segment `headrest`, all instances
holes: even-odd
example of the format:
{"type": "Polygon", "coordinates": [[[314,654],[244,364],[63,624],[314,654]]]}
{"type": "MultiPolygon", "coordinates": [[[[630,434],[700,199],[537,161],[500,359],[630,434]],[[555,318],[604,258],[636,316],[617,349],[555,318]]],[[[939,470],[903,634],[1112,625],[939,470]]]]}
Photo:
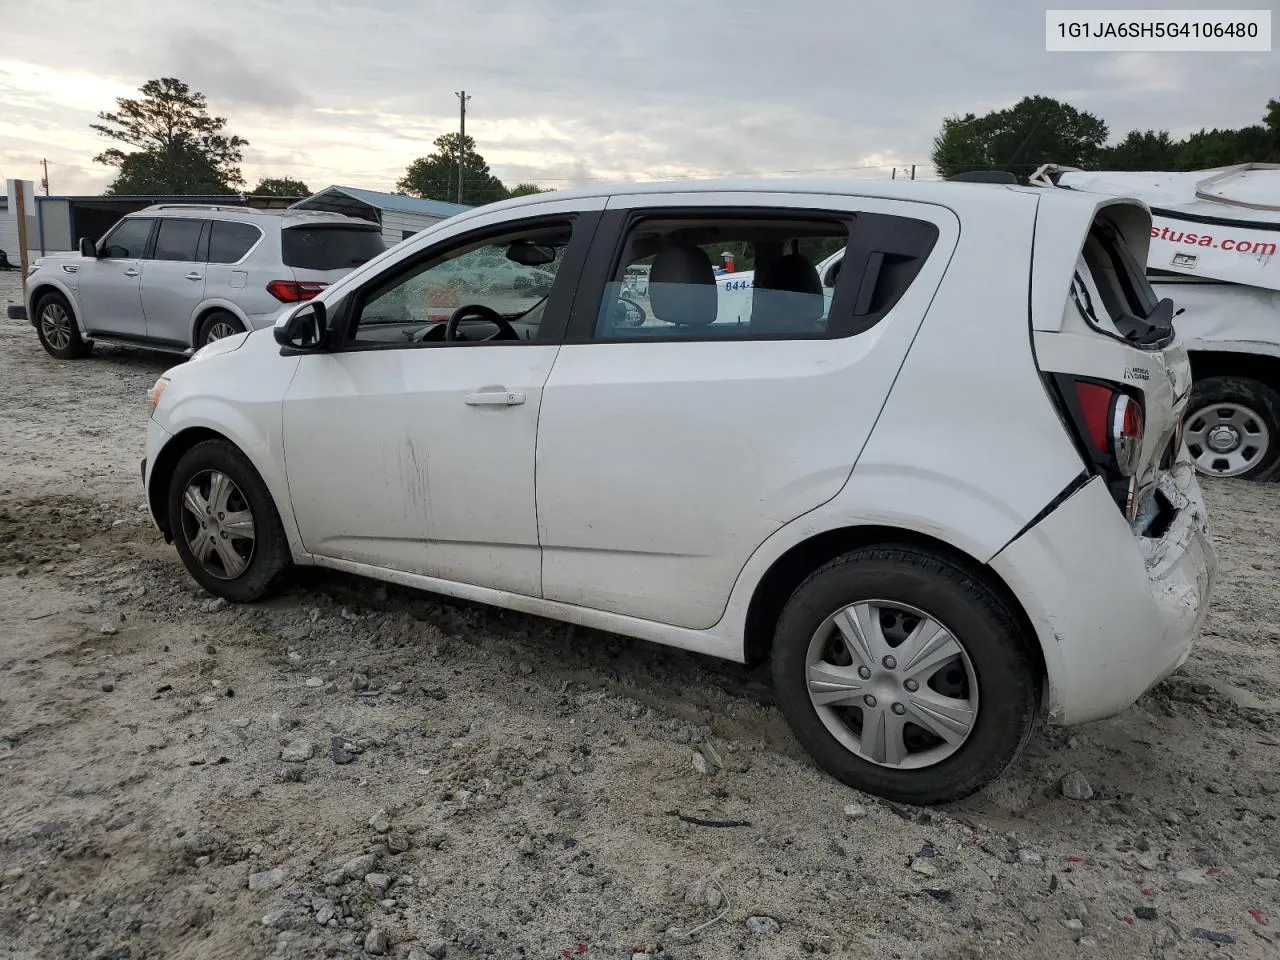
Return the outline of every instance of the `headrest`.
{"type": "Polygon", "coordinates": [[[663,247],[653,260],[649,280],[649,298],[654,316],[661,320],[685,326],[702,326],[711,324],[717,319],[718,301],[714,270],[707,254],[697,246],[675,243],[663,247]]]}
{"type": "Polygon", "coordinates": [[[821,282],[816,269],[808,259],[799,253],[792,253],[761,265],[756,272],[752,303],[751,327],[766,332],[784,332],[812,326],[822,318],[825,308],[821,282]]]}

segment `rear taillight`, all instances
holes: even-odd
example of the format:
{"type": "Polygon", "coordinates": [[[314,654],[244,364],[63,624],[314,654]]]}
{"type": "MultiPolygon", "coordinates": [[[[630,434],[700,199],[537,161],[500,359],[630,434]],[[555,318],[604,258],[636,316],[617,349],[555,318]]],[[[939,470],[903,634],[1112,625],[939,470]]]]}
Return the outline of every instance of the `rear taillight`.
{"type": "Polygon", "coordinates": [[[320,282],[304,282],[279,280],[269,282],[266,288],[269,293],[279,301],[288,303],[308,300],[313,298],[325,289],[327,284],[320,282]]]}
{"type": "Polygon", "coordinates": [[[1055,379],[1082,452],[1094,471],[1104,478],[1114,498],[1128,520],[1133,521],[1137,512],[1137,489],[1145,425],[1144,412],[1140,401],[1114,384],[1056,374],[1055,379]]]}

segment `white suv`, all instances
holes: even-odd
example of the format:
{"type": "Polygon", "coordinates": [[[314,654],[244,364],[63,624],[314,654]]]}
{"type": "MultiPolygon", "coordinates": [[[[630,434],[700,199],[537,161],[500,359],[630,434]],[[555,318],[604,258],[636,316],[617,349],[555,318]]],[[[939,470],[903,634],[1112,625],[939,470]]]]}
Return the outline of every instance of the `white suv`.
{"type": "Polygon", "coordinates": [[[123,218],[98,242],[83,238],[78,253],[46,256],[34,261],[27,278],[26,312],[47,352],[62,360],[87,356],[95,340],[182,353],[227,335],[269,326],[283,304],[310,299],[326,286],[387,249],[376,224],[336,214],[296,211],[260,211],[246,208],[173,204],[152,206],[123,218]]]}
{"type": "Polygon", "coordinates": [[[1192,382],[1187,357],[1171,325],[1172,304],[1155,299],[1141,269],[1151,218],[1140,202],[972,183],[779,182],[633,186],[542,195],[478,208],[430,228],[355,271],[264,331],[219,340],[156,382],[142,472],[153,517],[200,585],[237,603],[263,597],[290,564],[314,564],[747,662],[771,658],[778,702],[800,741],[824,768],[850,785],[894,799],[928,804],[965,796],[992,780],[1020,753],[1040,710],[1071,725],[1117,714],[1186,659],[1206,614],[1216,563],[1198,483],[1178,430],[1192,382]],[[712,259],[726,249],[755,274],[748,313],[718,295],[712,259]],[[847,251],[828,299],[815,265],[842,247],[847,251]],[[620,299],[636,266],[648,264],[649,287],[620,299]]]}

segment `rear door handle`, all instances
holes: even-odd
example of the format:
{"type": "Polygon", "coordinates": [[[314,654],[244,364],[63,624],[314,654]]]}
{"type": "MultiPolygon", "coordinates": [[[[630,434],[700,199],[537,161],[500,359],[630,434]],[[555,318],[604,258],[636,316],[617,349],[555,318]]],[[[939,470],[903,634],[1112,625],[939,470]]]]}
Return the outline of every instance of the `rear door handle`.
{"type": "Polygon", "coordinates": [[[124,271],[124,276],[131,277],[135,277],[139,275],[138,271],[133,268],[129,268],[124,271]]]}
{"type": "Polygon", "coordinates": [[[202,279],[202,275],[197,273],[193,271],[184,276],[185,278],[191,281],[197,281],[202,279]]]}
{"type": "Polygon", "coordinates": [[[468,394],[465,398],[465,404],[473,406],[507,406],[523,404],[527,401],[524,392],[490,391],[468,394]]]}

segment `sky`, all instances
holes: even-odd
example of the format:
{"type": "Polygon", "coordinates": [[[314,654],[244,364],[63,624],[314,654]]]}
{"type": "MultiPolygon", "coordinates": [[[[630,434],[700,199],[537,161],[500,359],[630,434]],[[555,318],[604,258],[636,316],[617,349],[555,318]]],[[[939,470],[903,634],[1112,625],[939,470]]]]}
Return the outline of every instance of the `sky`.
{"type": "MultiPolygon", "coordinates": [[[[435,137],[458,129],[459,89],[469,94],[467,131],[502,181],[564,187],[596,181],[743,175],[885,177],[914,163],[925,177],[933,138],[945,116],[1003,108],[1030,94],[1056,97],[1102,117],[1116,141],[1132,128],[1168,129],[1176,138],[1201,129],[1258,123],[1269,98],[1280,95],[1280,54],[1153,54],[1045,53],[1044,0],[896,0],[884,4],[843,0],[631,0],[218,0],[0,0],[0,177],[39,180],[44,158],[53,194],[98,194],[114,175],[92,158],[110,144],[89,129],[96,115],[152,78],[174,75],[207,95],[213,113],[228,118],[227,130],[249,140],[242,169],[250,187],[264,176],[295,176],[317,190],[331,183],[389,191],[413,158],[430,154],[435,137]]],[[[1160,6],[1211,7],[1211,0],[1182,5],[1166,0],[1160,6]]]]}

